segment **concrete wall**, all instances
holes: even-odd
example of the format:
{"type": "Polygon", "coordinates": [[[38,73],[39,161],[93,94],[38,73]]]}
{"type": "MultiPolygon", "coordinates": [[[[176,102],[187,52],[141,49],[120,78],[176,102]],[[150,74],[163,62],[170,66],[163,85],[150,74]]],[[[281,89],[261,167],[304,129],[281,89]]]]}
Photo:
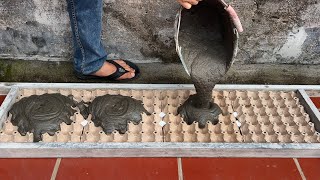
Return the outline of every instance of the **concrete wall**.
{"type": "Polygon", "coordinates": [[[246,31],[241,35],[240,46],[240,53],[237,59],[243,63],[248,64],[260,63],[291,64],[320,64],[320,23],[319,19],[320,15],[320,1],[318,0],[311,1],[307,0],[234,0],[233,3],[238,11],[246,31]]]}
{"type": "MultiPolygon", "coordinates": [[[[280,64],[320,64],[320,0],[233,0],[232,2],[242,20],[245,30],[240,39],[240,49],[237,59],[237,64],[255,64],[259,63],[280,64]]],[[[104,0],[104,21],[103,40],[111,57],[119,57],[141,62],[179,62],[175,49],[173,37],[173,25],[176,11],[179,7],[175,0],[104,0]]],[[[30,60],[70,60],[72,51],[71,38],[68,15],[66,11],[66,2],[62,0],[0,0],[0,59],[8,58],[30,60]]]]}

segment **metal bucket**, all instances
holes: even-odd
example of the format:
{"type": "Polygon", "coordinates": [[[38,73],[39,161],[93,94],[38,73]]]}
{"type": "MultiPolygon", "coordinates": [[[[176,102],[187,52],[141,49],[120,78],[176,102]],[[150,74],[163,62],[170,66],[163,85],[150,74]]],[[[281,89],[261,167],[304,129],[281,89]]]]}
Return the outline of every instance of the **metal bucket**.
{"type": "Polygon", "coordinates": [[[176,50],[187,73],[190,75],[192,62],[196,59],[195,54],[196,54],[204,49],[214,48],[207,43],[200,43],[197,47],[190,45],[195,40],[199,38],[201,39],[208,38],[208,39],[212,38],[213,41],[221,39],[213,37],[203,37],[207,35],[198,32],[199,28],[201,32],[209,31],[214,36],[219,36],[214,33],[216,30],[214,24],[214,20],[221,22],[222,32],[221,30],[222,39],[221,43],[223,43],[228,55],[228,59],[226,63],[227,70],[231,67],[237,54],[238,44],[238,40],[239,36],[237,26],[239,30],[239,22],[241,27],[239,31],[242,31],[242,29],[240,21],[234,20],[234,15],[237,17],[232,7],[220,1],[216,0],[208,0],[204,1],[200,1],[198,5],[194,6],[189,10],[185,9],[181,7],[178,12],[176,16],[175,25],[175,34],[176,50]],[[218,16],[213,19],[208,18],[218,16]],[[191,35],[186,38],[186,34],[191,35]],[[231,7],[232,12],[228,11],[231,7]],[[198,21],[193,20],[198,18],[198,21]],[[207,13],[207,17],[205,13],[207,13]]]}

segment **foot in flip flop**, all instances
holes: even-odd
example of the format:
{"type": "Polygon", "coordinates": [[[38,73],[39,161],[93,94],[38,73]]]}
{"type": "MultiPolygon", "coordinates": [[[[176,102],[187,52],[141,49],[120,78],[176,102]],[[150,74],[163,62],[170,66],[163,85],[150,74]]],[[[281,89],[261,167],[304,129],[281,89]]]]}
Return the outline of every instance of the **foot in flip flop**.
{"type": "Polygon", "coordinates": [[[117,72],[118,71],[120,71],[120,73],[125,72],[122,70],[118,68],[121,68],[128,71],[119,77],[115,79],[117,80],[130,79],[134,77],[135,75],[135,69],[134,69],[127,64],[126,63],[125,61],[121,60],[114,60],[112,61],[105,61],[103,65],[98,71],[91,75],[93,75],[101,77],[108,77],[113,74],[117,72]],[[121,66],[122,67],[116,67],[113,62],[114,62],[121,66]]]}
{"type": "Polygon", "coordinates": [[[80,79],[86,80],[87,79],[102,79],[115,80],[119,80],[132,79],[138,76],[140,72],[139,68],[133,63],[129,61],[125,60],[106,60],[101,68],[96,72],[90,75],[86,75],[80,74],[77,72],[75,72],[76,76],[80,79]]]}

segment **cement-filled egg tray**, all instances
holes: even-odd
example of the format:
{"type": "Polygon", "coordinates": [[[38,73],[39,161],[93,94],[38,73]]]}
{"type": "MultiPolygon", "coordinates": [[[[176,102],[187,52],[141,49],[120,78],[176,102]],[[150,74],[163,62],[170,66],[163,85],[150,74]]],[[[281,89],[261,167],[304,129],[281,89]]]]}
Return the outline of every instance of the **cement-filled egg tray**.
{"type": "Polygon", "coordinates": [[[0,148],[9,151],[1,151],[6,155],[15,151],[15,158],[19,153],[17,147],[30,149],[32,147],[44,148],[46,152],[39,150],[43,155],[33,155],[29,157],[57,157],[53,152],[58,151],[68,157],[81,156],[98,157],[111,156],[115,157],[124,156],[136,157],[140,150],[147,154],[142,155],[147,157],[180,156],[213,157],[229,156],[242,157],[246,154],[250,157],[264,157],[280,150],[282,155],[289,150],[293,150],[292,156],[299,156],[293,154],[308,149],[302,156],[312,157],[316,156],[315,149],[320,149],[319,116],[313,109],[304,91],[288,89],[248,88],[238,86],[238,88],[217,88],[212,93],[213,101],[221,107],[222,113],[219,117],[219,123],[214,125],[209,121],[204,128],[199,128],[196,122],[189,126],[177,112],[177,108],[191,95],[196,92],[191,86],[185,85],[147,86],[147,85],[129,87],[130,85],[112,86],[104,85],[88,86],[76,84],[74,86],[58,85],[54,86],[46,84],[41,86],[35,87],[28,85],[13,86],[0,110],[1,119],[0,142],[0,148]],[[42,135],[42,142],[33,143],[33,132],[23,136],[17,131],[17,127],[12,125],[11,120],[12,116],[8,111],[13,104],[23,98],[33,95],[47,94],[59,93],[65,96],[72,96],[75,102],[91,102],[97,97],[108,94],[128,96],[142,101],[144,108],[152,114],[141,114],[142,120],[138,125],[129,121],[127,133],[122,134],[117,131],[107,134],[101,128],[94,125],[91,114],[86,120],[81,114],[79,109],[75,108],[76,112],[69,118],[73,121],[71,125],[60,123],[60,130],[53,135],[46,133],[42,135]],[[88,149],[97,152],[109,152],[106,154],[88,154],[88,149]],[[74,148],[79,149],[76,154],[64,154],[66,150],[71,152],[74,148]],[[253,155],[254,151],[265,152],[266,154],[253,155]],[[234,152],[243,152],[235,156],[234,152]],[[193,150],[197,149],[198,154],[193,150]]]}
{"type": "MultiPolygon", "coordinates": [[[[199,128],[196,122],[190,125],[186,124],[177,112],[177,108],[188,98],[190,94],[195,94],[194,90],[131,90],[119,89],[95,90],[91,91],[85,90],[59,89],[21,89],[17,100],[33,95],[41,95],[47,93],[59,93],[66,96],[72,95],[75,101],[80,102],[91,102],[94,98],[107,94],[129,96],[142,101],[145,108],[151,115],[142,114],[142,121],[137,126],[130,122],[128,124],[128,130],[124,135],[116,131],[110,134],[105,134],[101,127],[96,127],[92,121],[90,114],[85,125],[81,124],[85,120],[78,110],[71,118],[73,122],[70,126],[65,123],[60,124],[61,130],[57,132],[52,136],[47,133],[42,135],[42,142],[150,142],[210,142],[233,143],[238,142],[249,143],[253,142],[262,143],[315,143],[320,142],[320,134],[315,130],[314,125],[310,120],[309,114],[306,113],[295,92],[273,91],[213,91],[213,101],[219,105],[223,112],[219,117],[219,123],[215,125],[209,122],[204,129],[199,128]],[[159,126],[160,120],[166,123],[165,127],[159,126]],[[164,113],[165,117],[161,117],[160,113],[164,113]],[[236,121],[241,122],[240,126],[237,125],[236,121]]],[[[33,134],[29,133],[25,136],[20,135],[16,128],[10,121],[11,117],[10,113],[0,132],[0,142],[33,142],[33,134]]]]}

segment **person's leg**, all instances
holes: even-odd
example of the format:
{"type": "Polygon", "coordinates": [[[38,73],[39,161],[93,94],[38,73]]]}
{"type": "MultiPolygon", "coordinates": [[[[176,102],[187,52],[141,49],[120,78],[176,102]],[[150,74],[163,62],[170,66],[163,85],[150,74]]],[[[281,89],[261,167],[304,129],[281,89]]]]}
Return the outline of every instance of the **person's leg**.
{"type": "MultiPolygon", "coordinates": [[[[86,75],[107,76],[112,74],[118,70],[114,65],[109,63],[105,61],[107,58],[107,54],[103,46],[101,41],[102,21],[102,9],[103,7],[102,0],[67,0],[71,27],[72,29],[74,49],[74,67],[76,72],[86,75]]],[[[124,62],[120,60],[115,61],[125,69],[129,72],[120,77],[119,79],[125,79],[134,77],[134,70],[124,62]]]]}
{"type": "Polygon", "coordinates": [[[74,63],[75,71],[86,75],[94,73],[100,69],[103,65],[106,58],[107,58],[107,54],[101,42],[102,20],[102,0],[67,0],[68,4],[68,9],[73,36],[74,48],[74,63]]]}

